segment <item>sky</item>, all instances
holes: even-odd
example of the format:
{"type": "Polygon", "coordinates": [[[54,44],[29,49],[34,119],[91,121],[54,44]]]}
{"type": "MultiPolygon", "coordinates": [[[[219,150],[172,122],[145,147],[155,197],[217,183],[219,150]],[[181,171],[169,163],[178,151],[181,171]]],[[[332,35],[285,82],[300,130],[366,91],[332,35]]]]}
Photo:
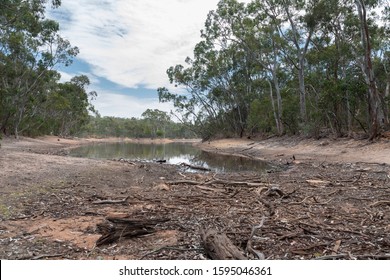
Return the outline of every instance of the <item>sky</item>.
{"type": "Polygon", "coordinates": [[[60,22],[60,33],[62,37],[69,40],[73,46],[77,46],[81,51],[71,66],[58,68],[64,83],[74,76],[83,74],[89,76],[91,83],[87,91],[97,91],[98,97],[92,102],[102,116],[110,116],[130,118],[135,117],[139,118],[146,109],[157,109],[168,112],[173,108],[172,103],[158,103],[157,87],[171,87],[165,71],[171,66],[182,64],[187,56],[192,56],[194,47],[200,40],[200,30],[203,29],[208,12],[216,9],[218,0],[86,0],[63,0],[60,8],[48,11],[48,17],[60,22]]]}

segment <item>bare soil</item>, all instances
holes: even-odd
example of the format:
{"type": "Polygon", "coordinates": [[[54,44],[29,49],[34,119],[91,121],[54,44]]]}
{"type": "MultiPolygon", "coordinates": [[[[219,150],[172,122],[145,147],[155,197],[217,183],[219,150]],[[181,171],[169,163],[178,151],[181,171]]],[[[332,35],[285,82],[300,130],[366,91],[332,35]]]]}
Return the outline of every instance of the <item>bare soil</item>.
{"type": "Polygon", "coordinates": [[[24,138],[18,141],[8,138],[2,140],[0,152],[0,259],[209,259],[199,233],[204,229],[213,229],[224,234],[250,259],[256,259],[260,252],[267,259],[390,259],[390,141],[385,138],[373,143],[348,139],[319,141],[295,138],[276,138],[261,140],[228,139],[197,144],[204,150],[267,160],[275,167],[263,173],[244,172],[238,173],[186,172],[178,166],[165,164],[77,158],[67,156],[69,149],[98,141],[118,141],[118,139],[59,139],[53,136],[36,139],[24,138]],[[95,246],[105,225],[114,226],[107,222],[107,217],[120,217],[140,221],[162,220],[148,234],[130,238],[124,236],[109,244],[95,246]]]}

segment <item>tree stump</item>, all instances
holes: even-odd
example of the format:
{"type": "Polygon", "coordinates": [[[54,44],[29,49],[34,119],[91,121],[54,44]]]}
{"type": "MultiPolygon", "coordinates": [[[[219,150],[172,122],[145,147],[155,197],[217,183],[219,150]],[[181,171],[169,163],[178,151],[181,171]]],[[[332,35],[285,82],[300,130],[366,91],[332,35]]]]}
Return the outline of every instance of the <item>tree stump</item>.
{"type": "Polygon", "coordinates": [[[211,259],[216,260],[247,260],[247,259],[238,247],[236,247],[228,237],[224,234],[219,234],[216,230],[212,229],[201,229],[201,235],[202,241],[206,252],[211,259]]]}
{"type": "Polygon", "coordinates": [[[127,218],[110,217],[106,217],[106,221],[97,225],[97,230],[103,235],[96,241],[96,245],[99,246],[112,243],[123,238],[132,238],[156,232],[155,225],[163,223],[169,220],[165,219],[145,220],[135,220],[127,218]]]}

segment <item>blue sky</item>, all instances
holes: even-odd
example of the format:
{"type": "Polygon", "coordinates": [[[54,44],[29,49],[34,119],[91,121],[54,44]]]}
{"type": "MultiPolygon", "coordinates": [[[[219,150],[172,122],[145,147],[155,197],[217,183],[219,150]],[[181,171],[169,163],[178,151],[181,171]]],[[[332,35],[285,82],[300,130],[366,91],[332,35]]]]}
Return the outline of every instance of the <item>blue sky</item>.
{"type": "Polygon", "coordinates": [[[60,24],[60,31],[62,36],[70,41],[73,46],[79,47],[80,52],[75,61],[70,67],[58,69],[62,76],[63,81],[69,80],[72,76],[84,74],[90,78],[91,84],[88,90],[95,90],[98,94],[98,98],[92,103],[102,116],[133,117],[139,117],[147,109],[157,109],[169,112],[174,107],[170,104],[158,102],[157,88],[162,86],[170,87],[166,72],[169,67],[178,64],[183,64],[186,57],[191,56],[196,43],[200,41],[200,31],[203,27],[208,12],[216,8],[218,0],[62,0],[62,6],[58,9],[49,11],[48,17],[57,20],[60,24]]]}

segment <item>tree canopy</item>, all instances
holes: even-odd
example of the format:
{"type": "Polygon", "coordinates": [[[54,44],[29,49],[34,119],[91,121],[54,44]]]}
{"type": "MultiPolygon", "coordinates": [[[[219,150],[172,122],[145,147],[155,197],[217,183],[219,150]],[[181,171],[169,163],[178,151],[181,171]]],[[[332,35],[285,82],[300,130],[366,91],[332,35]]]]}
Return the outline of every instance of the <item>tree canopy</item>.
{"type": "Polygon", "coordinates": [[[170,82],[180,90],[175,91],[164,87],[158,89],[161,102],[173,102],[182,121],[194,125],[205,139],[218,136],[239,136],[257,134],[300,134],[317,137],[324,135],[351,136],[356,132],[363,132],[373,140],[389,127],[390,53],[390,12],[388,0],[367,1],[363,0],[254,0],[247,4],[234,0],[220,0],[216,10],[210,11],[201,32],[202,40],[195,46],[193,56],[185,58],[185,64],[170,67],[167,71],[170,82]]]}
{"type": "Polygon", "coordinates": [[[87,93],[86,88],[90,83],[86,76],[75,77],[69,82],[60,84],[60,74],[56,71],[57,67],[70,65],[73,59],[79,52],[78,48],[71,46],[70,42],[59,35],[59,25],[56,21],[45,18],[45,9],[51,4],[52,8],[57,8],[62,2],[58,0],[1,0],[0,7],[0,131],[5,134],[14,134],[17,138],[20,134],[33,135],[52,133],[66,135],[72,133],[88,120],[88,110],[93,110],[89,102],[90,97],[97,96],[95,92],[87,93]]]}

